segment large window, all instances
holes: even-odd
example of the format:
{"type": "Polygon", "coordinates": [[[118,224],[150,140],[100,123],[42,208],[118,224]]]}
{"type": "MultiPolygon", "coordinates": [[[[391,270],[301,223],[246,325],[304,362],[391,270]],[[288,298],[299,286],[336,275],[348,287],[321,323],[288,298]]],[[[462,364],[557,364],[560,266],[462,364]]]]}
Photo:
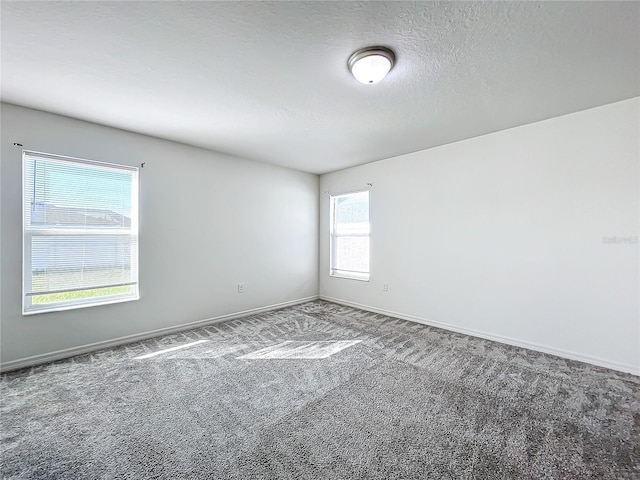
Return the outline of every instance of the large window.
{"type": "Polygon", "coordinates": [[[341,195],[331,196],[331,230],[330,275],[334,276],[369,281],[369,238],[370,232],[369,209],[369,191],[364,191],[341,195]]]}
{"type": "Polygon", "coordinates": [[[29,314],[138,299],[138,168],[113,165],[46,154],[23,151],[23,313],[29,314]]]}

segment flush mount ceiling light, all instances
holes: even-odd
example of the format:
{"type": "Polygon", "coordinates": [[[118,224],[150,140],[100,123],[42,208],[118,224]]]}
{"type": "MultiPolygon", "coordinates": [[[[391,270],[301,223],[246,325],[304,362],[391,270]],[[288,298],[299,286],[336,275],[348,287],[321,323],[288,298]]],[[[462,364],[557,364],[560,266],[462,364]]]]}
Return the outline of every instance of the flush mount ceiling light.
{"type": "Polygon", "coordinates": [[[354,77],[360,82],[364,84],[373,84],[382,80],[392,68],[395,62],[395,55],[393,51],[385,47],[375,46],[377,47],[367,47],[359,50],[352,54],[348,61],[348,67],[354,77]]]}

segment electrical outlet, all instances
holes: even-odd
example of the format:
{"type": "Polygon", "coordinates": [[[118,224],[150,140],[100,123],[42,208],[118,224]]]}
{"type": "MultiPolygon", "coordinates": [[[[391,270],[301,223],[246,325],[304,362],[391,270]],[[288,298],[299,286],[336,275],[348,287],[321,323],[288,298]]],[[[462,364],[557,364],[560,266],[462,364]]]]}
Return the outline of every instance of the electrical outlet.
{"type": "Polygon", "coordinates": [[[384,284],[383,285],[383,292],[388,292],[389,290],[389,285],[390,284],[386,283],[384,284]]]}
{"type": "Polygon", "coordinates": [[[237,289],[238,293],[244,293],[245,291],[245,284],[243,283],[238,283],[237,285],[237,289]]]}

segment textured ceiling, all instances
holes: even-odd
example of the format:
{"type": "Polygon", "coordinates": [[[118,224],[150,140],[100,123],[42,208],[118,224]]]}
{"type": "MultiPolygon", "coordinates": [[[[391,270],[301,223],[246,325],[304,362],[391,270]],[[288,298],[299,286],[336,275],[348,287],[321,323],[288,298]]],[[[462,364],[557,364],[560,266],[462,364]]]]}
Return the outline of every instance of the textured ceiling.
{"type": "Polygon", "coordinates": [[[13,103],[310,172],[322,173],[468,138],[640,95],[640,2],[630,2],[88,2],[2,2],[1,31],[2,101],[13,103]],[[345,63],[352,52],[370,44],[387,45],[397,52],[397,65],[386,79],[377,85],[361,85],[350,76],[345,63]]]}

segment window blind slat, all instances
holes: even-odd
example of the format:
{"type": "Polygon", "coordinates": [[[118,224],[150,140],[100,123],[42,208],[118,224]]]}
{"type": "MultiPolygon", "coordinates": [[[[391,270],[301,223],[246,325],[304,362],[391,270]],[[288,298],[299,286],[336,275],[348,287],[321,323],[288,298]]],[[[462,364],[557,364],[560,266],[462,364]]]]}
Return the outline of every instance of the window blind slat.
{"type": "MultiPolygon", "coordinates": [[[[84,286],[79,288],[60,290],[55,290],[33,293],[26,293],[27,296],[41,295],[45,295],[63,293],[73,292],[87,290],[84,286]]],[[[125,283],[106,285],[102,285],[94,287],[96,289],[103,289],[116,287],[129,286],[136,285],[136,282],[128,282],[130,283],[125,283]]]]}

